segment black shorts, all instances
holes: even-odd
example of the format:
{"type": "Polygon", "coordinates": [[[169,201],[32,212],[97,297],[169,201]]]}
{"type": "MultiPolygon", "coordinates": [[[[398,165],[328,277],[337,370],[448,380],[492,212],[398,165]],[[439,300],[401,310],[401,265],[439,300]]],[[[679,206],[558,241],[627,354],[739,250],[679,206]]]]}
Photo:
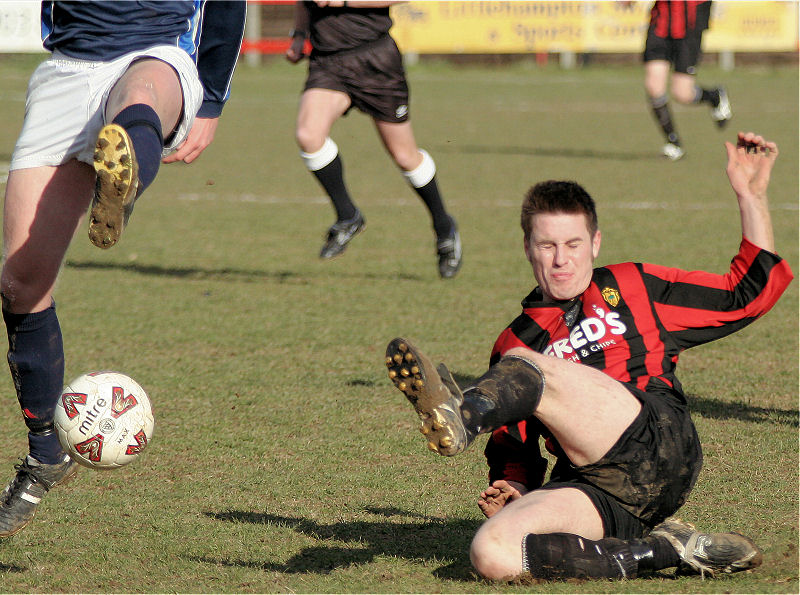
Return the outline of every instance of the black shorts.
{"type": "Polygon", "coordinates": [[[354,49],[328,54],[312,52],[309,64],[309,71],[304,90],[319,88],[344,92],[350,97],[352,106],[378,120],[393,123],[405,122],[409,117],[409,92],[401,55],[394,41],[388,34],[377,40],[354,49]]]}
{"type": "Polygon", "coordinates": [[[651,528],[678,510],[685,502],[698,477],[702,464],[702,453],[700,443],[686,404],[682,399],[666,390],[662,392],[646,392],[629,385],[625,385],[643,405],[640,413],[606,455],[596,463],[580,467],[557,465],[544,489],[571,487],[582,490],[594,503],[604,523],[605,536],[626,539],[641,537],[649,532],[651,528]]]}
{"type": "Polygon", "coordinates": [[[643,58],[644,62],[656,60],[665,60],[671,63],[675,72],[694,75],[701,58],[701,45],[703,30],[688,31],[685,38],[680,39],[666,38],[655,36],[653,26],[648,32],[643,58]]]}

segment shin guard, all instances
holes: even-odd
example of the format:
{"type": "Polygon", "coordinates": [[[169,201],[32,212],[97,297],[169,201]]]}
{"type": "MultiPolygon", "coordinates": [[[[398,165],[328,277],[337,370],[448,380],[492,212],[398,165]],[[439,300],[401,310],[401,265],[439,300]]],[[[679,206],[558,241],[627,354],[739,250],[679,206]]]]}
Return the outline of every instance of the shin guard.
{"type": "Polygon", "coordinates": [[[533,415],[540,401],[545,385],[544,375],[533,361],[518,356],[505,356],[494,365],[470,387],[464,391],[461,412],[466,430],[474,435],[490,432],[502,426],[521,421],[533,415]]]}
{"type": "Polygon", "coordinates": [[[544,377],[534,362],[518,357],[505,357],[496,364],[469,389],[463,393],[444,364],[435,367],[429,358],[406,339],[396,337],[387,347],[385,363],[389,372],[389,377],[413,405],[422,423],[420,430],[426,437],[430,449],[445,456],[452,456],[464,451],[478,435],[527,418],[535,412],[544,388],[544,377]]]}
{"type": "Polygon", "coordinates": [[[522,546],[523,558],[523,571],[528,572],[534,578],[549,580],[560,580],[573,578],[584,579],[610,578],[615,579],[635,578],[639,575],[641,558],[651,554],[650,550],[641,551],[648,546],[641,540],[623,540],[609,537],[595,542],[573,534],[561,533],[551,534],[529,534],[524,537],[522,546]]]}

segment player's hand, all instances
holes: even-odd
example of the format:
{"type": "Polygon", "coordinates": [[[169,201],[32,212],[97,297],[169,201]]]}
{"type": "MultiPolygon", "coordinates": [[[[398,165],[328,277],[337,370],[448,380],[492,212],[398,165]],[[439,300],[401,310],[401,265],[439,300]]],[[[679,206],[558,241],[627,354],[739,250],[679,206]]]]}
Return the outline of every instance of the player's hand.
{"type": "Polygon", "coordinates": [[[304,48],[305,44],[305,38],[301,36],[294,37],[290,46],[285,54],[286,59],[293,64],[300,62],[305,56],[304,48]]]}
{"type": "Polygon", "coordinates": [[[751,132],[743,133],[739,131],[736,146],[729,142],[725,143],[728,159],[726,171],[732,187],[739,198],[754,198],[765,199],[772,169],[778,155],[778,148],[776,143],[766,140],[761,136],[751,132]]]}
{"type": "Polygon", "coordinates": [[[511,482],[503,480],[497,480],[490,485],[487,489],[482,492],[478,501],[478,506],[486,517],[490,518],[507,504],[512,501],[519,499],[527,490],[523,485],[516,482],[511,482]]]}
{"type": "Polygon", "coordinates": [[[179,161],[190,163],[196,159],[203,151],[213,141],[218,123],[218,118],[201,118],[197,117],[186,139],[177,147],[176,151],[166,157],[161,161],[164,163],[171,163],[179,161]]]}

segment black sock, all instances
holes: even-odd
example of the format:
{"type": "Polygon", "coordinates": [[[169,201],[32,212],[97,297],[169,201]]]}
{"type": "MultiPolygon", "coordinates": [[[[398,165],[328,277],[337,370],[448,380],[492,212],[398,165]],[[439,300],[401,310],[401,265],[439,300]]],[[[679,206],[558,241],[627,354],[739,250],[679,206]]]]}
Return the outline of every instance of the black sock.
{"type": "Polygon", "coordinates": [[[711,89],[706,89],[701,89],[700,102],[707,103],[711,104],[714,108],[718,107],[720,100],[719,92],[717,88],[711,89]]]}
{"type": "Polygon", "coordinates": [[[153,108],[145,104],[135,104],[124,108],[112,121],[125,128],[131,139],[138,166],[139,186],[137,192],[137,197],[152,183],[156,176],[161,162],[163,145],[163,138],[160,118],[153,108]]]}
{"type": "Polygon", "coordinates": [[[354,218],[357,210],[349,194],[345,185],[343,173],[343,164],[338,153],[335,158],[329,163],[321,168],[312,172],[329,196],[336,212],[338,221],[348,220],[354,218]]]}
{"type": "Polygon", "coordinates": [[[639,563],[639,570],[659,570],[667,568],[677,567],[680,563],[680,558],[675,549],[666,538],[657,536],[640,539],[630,540],[632,550],[639,563]]]}
{"type": "Polygon", "coordinates": [[[668,141],[673,144],[680,145],[679,138],[675,130],[666,95],[658,98],[651,98],[651,107],[658,123],[668,141]]]}
{"type": "Polygon", "coordinates": [[[501,426],[516,423],[533,415],[539,405],[545,385],[544,373],[531,361],[517,356],[505,356],[493,365],[469,387],[463,391],[463,401],[460,409],[465,429],[473,436],[493,431],[501,426]]]}
{"type": "Polygon", "coordinates": [[[16,314],[3,310],[3,316],[7,329],[9,344],[7,358],[21,409],[28,429],[30,455],[46,465],[60,462],[64,454],[54,430],[53,417],[64,382],[64,357],[61,331],[55,310],[55,304],[43,311],[29,314],[16,314]]]}
{"type": "Polygon", "coordinates": [[[438,239],[444,239],[448,237],[451,232],[453,227],[453,223],[444,206],[438,187],[435,175],[428,183],[420,187],[414,187],[415,192],[419,195],[430,212],[435,233],[438,239]]]}
{"type": "Polygon", "coordinates": [[[642,571],[655,570],[677,566],[680,560],[674,549],[666,539],[658,537],[626,540],[614,538],[606,538],[594,541],[572,534],[554,533],[552,534],[527,534],[523,541],[523,570],[530,573],[532,577],[550,580],[576,578],[586,579],[607,578],[619,579],[626,578],[636,578],[642,571]]]}

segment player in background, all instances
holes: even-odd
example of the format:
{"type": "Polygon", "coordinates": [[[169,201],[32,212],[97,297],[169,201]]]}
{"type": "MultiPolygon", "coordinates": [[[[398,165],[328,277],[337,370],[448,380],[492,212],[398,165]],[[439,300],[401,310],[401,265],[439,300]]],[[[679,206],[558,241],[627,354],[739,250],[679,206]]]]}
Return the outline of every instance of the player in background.
{"type": "Polygon", "coordinates": [[[354,203],[345,185],[343,164],[337,145],[329,136],[335,121],[354,107],[370,116],[386,149],[429,211],[435,233],[439,273],[442,278],[454,277],[461,266],[462,249],[456,221],[446,210],[436,179],[436,166],[431,156],[417,146],[409,118],[409,93],[401,55],[389,32],[392,22],[388,6],[397,2],[356,1],[337,1],[297,2],[292,45],[285,56],[295,64],[303,58],[306,39],[310,39],[311,47],[308,75],[301,98],[297,120],[296,137],[304,163],[317,179],[332,201],[337,219],[328,231],[327,238],[320,252],[320,258],[328,259],[341,255],[349,242],[366,227],[364,216],[354,203]]]}
{"type": "Polygon", "coordinates": [[[671,96],[682,105],[705,104],[711,105],[711,118],[722,128],[732,117],[731,105],[724,87],[704,88],[696,83],[696,72],[701,56],[702,33],[708,28],[711,6],[711,1],[680,0],[656,0],[651,10],[651,17],[643,57],[645,68],[645,89],[654,115],[666,139],[662,152],[665,157],[673,161],[680,159],[685,153],[671,115],[667,85],[669,79],[671,96]]]}
{"type": "Polygon", "coordinates": [[[634,578],[643,572],[685,565],[701,573],[734,572],[759,566],[762,554],[749,538],[733,533],[698,533],[691,525],[669,518],[686,501],[702,466],[701,447],[675,367],[681,351],[734,333],[771,309],[793,277],[788,264],[776,254],[767,197],[768,181],[779,150],[776,144],[752,133],[739,133],[736,144],[727,143],[727,174],[738,201],[742,231],[739,249],[725,275],[631,262],[594,268],[601,242],[593,199],[575,182],[549,181],[532,187],[523,204],[524,249],[539,286],[523,300],[523,312],[501,333],[494,346],[489,370],[463,392],[443,364],[438,367],[406,340],[397,338],[388,345],[386,362],[390,378],[415,406],[430,449],[447,456],[463,452],[480,433],[494,432],[486,447],[491,486],[481,494],[479,505],[488,518],[471,544],[471,561],[482,577],[505,580],[526,574],[543,579],[590,578],[634,578]],[[538,449],[540,432],[557,459],[548,482],[543,484],[546,464],[538,449]]]}
{"type": "Polygon", "coordinates": [[[29,82],[25,118],[13,153],[5,193],[3,229],[2,309],[9,340],[8,361],[29,437],[29,454],[16,467],[16,474],[0,497],[0,538],[16,534],[32,519],[40,501],[51,488],[71,478],[78,468],[63,452],[53,426],[53,416],[64,381],[64,349],[52,291],[69,243],[91,204],[89,235],[95,245],[105,249],[116,243],[137,197],[154,181],[160,162],[193,161],[212,141],[228,90],[244,32],[246,2],[183,1],[143,2],[94,1],[90,2],[42,2],[43,45],[53,53],[34,72],[29,82]]]}

